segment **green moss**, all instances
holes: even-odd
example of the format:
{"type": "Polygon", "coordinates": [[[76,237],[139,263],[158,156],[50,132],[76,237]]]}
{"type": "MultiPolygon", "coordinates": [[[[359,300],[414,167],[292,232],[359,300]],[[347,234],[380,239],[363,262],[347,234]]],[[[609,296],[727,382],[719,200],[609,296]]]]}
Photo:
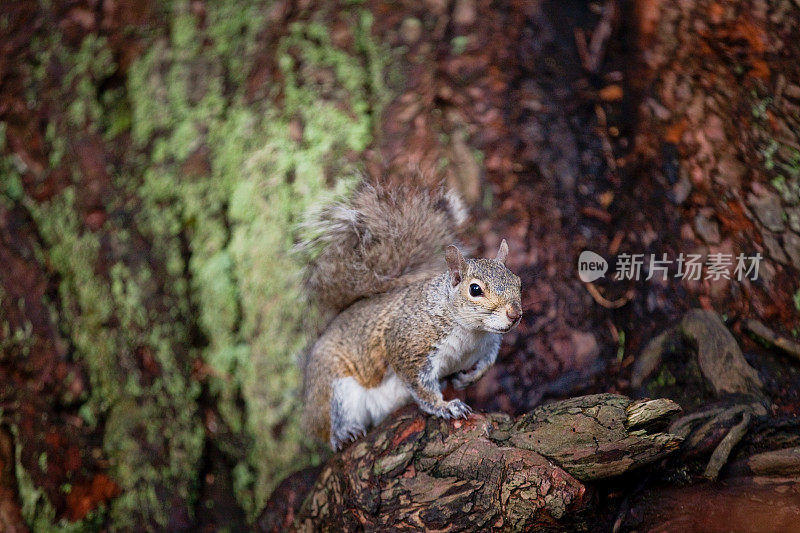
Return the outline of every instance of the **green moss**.
{"type": "MultiPolygon", "coordinates": [[[[70,88],[74,97],[68,107],[68,117],[75,127],[90,125],[102,124],[102,120],[104,108],[97,99],[97,88],[100,82],[112,74],[116,67],[105,38],[90,34],[82,41],[80,49],[68,57],[60,57],[63,62],[71,66],[63,81],[64,85],[70,88]]],[[[64,51],[64,46],[57,49],[64,51]]]]}
{"type": "MultiPolygon", "coordinates": [[[[196,469],[202,453],[204,435],[197,411],[198,384],[189,378],[193,355],[189,346],[189,303],[178,237],[137,227],[141,206],[129,200],[132,190],[124,187],[131,181],[117,176],[106,208],[119,216],[105,223],[100,233],[86,232],[77,210],[75,186],[70,186],[45,203],[18,197],[36,222],[44,247],[35,256],[58,274],[59,326],[75,357],[85,365],[90,383],[90,395],[78,412],[91,426],[103,421],[103,448],[110,464],[109,473],[122,489],[121,496],[112,501],[108,510],[73,525],[55,524],[55,514],[45,495],[18,464],[20,495],[26,519],[34,530],[98,530],[108,517],[115,529],[147,529],[164,528],[173,504],[192,504],[197,481],[196,469]],[[152,263],[129,235],[138,230],[150,237],[152,263]],[[139,357],[147,352],[158,367],[152,376],[143,376],[139,357]],[[166,490],[183,498],[177,502],[153,496],[166,490]],[[151,265],[167,265],[167,273],[153,273],[151,265]]],[[[97,95],[97,86],[116,69],[105,40],[89,34],[75,52],[63,47],[58,33],[40,40],[28,88],[49,96],[65,110],[66,121],[54,113],[55,120],[46,125],[45,136],[51,166],[61,165],[70,138],[88,129],[110,138],[124,130],[129,112],[123,90],[97,95]],[[47,72],[57,62],[66,72],[59,86],[51,87],[47,72]]],[[[78,168],[69,167],[77,184],[82,178],[78,168]]]]}
{"type": "Polygon", "coordinates": [[[16,173],[4,173],[4,180],[2,192],[4,196],[13,202],[15,202],[21,199],[23,195],[23,189],[21,180],[16,173]]]}
{"type": "Polygon", "coordinates": [[[466,49],[469,43],[469,36],[455,36],[451,41],[451,50],[454,55],[459,55],[463,53],[466,49]]]}
{"type": "Polygon", "coordinates": [[[624,330],[620,330],[618,337],[618,344],[616,356],[618,361],[623,361],[625,354],[626,339],[626,335],[624,330]]]}
{"type": "MultiPolygon", "coordinates": [[[[21,456],[22,446],[18,444],[15,448],[15,474],[18,484],[18,489],[21,505],[21,515],[33,532],[52,533],[81,533],[87,531],[99,531],[106,515],[106,509],[102,506],[94,510],[81,520],[76,522],[69,522],[65,519],[56,521],[56,512],[43,490],[36,487],[30,475],[22,465],[21,456]]],[[[11,432],[17,438],[18,432],[15,426],[11,426],[11,432]]]]}
{"type": "Polygon", "coordinates": [[[382,84],[385,52],[370,38],[371,15],[363,10],[350,10],[357,55],[338,49],[330,42],[326,13],[318,13],[313,21],[293,24],[275,49],[284,83],[278,88],[283,97],[281,107],[267,102],[247,103],[243,86],[255,52],[254,39],[263,29],[263,8],[235,3],[208,5],[206,30],[201,30],[180,4],[168,39],[154,46],[131,68],[128,91],[131,96],[134,138],[143,151],[152,141],[152,157],[143,170],[144,183],[139,192],[145,201],[141,225],[156,234],[174,235],[182,231],[188,236],[191,297],[198,311],[198,323],[208,342],[201,357],[218,372],[209,385],[227,426],[253,445],[244,454],[240,453],[234,481],[238,499],[250,516],[254,516],[278,480],[310,459],[297,424],[301,408],[297,399],[300,377],[293,357],[307,341],[299,326],[308,313],[299,286],[300,262],[291,252],[296,224],[308,208],[350,189],[355,180],[338,178],[332,191],[328,183],[330,176],[353,176],[356,169],[348,160],[370,144],[380,104],[387,98],[382,84]],[[187,178],[181,175],[181,163],[196,152],[207,158],[207,172],[187,178]],[[290,135],[292,121],[299,121],[304,131],[300,143],[290,135]],[[240,397],[244,402],[245,412],[236,406],[240,397]]]}
{"type": "MultiPolygon", "coordinates": [[[[72,51],[64,43],[58,31],[35,37],[32,41],[33,61],[28,67],[30,75],[27,79],[26,92],[28,101],[31,107],[39,105],[42,94],[53,90],[52,98],[65,108],[66,117],[71,126],[78,128],[88,127],[91,131],[99,131],[99,125],[104,124],[104,107],[97,97],[98,86],[117,69],[110,49],[105,38],[92,34],[86,35],[77,51],[72,51]],[[53,88],[52,79],[59,79],[61,83],[53,88]]],[[[63,152],[64,144],[55,133],[54,125],[49,125],[46,133],[51,146],[50,156],[51,164],[57,165],[63,152]]]]}
{"type": "Polygon", "coordinates": [[[663,367],[656,378],[653,380],[653,384],[658,387],[667,387],[674,386],[677,382],[675,376],[665,367],[663,367]]]}
{"type": "MultiPolygon", "coordinates": [[[[91,396],[81,411],[88,421],[105,420],[103,448],[110,461],[110,474],[122,489],[122,494],[110,504],[110,518],[117,527],[166,525],[170,503],[153,496],[157,487],[171,488],[191,502],[196,478],[193,472],[202,452],[203,432],[197,414],[196,400],[200,386],[188,380],[187,358],[177,347],[187,344],[187,333],[178,302],[176,321],[171,321],[160,315],[154,321],[152,299],[159,291],[153,284],[154,276],[142,263],[126,261],[127,251],[110,268],[107,280],[95,273],[101,243],[95,234],[81,232],[76,212],[74,191],[71,187],[45,204],[27,203],[46,244],[49,260],[60,276],[59,294],[62,306],[61,327],[72,343],[76,357],[86,365],[90,379],[91,396]],[[150,384],[145,384],[136,357],[136,351],[149,351],[161,370],[150,384]],[[167,464],[155,464],[151,450],[158,450],[167,464]]],[[[110,231],[115,249],[132,251],[131,244],[110,231]]]]}
{"type": "MultiPolygon", "coordinates": [[[[6,205],[10,205],[18,201],[22,198],[24,193],[20,173],[17,167],[20,163],[15,156],[8,156],[4,157],[0,157],[0,177],[2,177],[2,183],[0,183],[0,201],[6,205]]],[[[7,126],[5,122],[0,122],[0,154],[6,151],[6,132],[7,126]]]]}
{"type": "Polygon", "coordinates": [[[97,95],[98,84],[117,70],[105,39],[89,35],[75,52],[67,50],[57,33],[39,38],[27,88],[33,104],[44,91],[65,108],[65,119],[47,124],[45,137],[50,166],[64,165],[71,138],[87,129],[111,142],[128,129],[132,140],[121,166],[115,168],[105,211],[112,214],[97,233],[86,230],[78,212],[79,169],[71,168],[74,183],[44,203],[25,197],[13,156],[0,159],[0,171],[8,170],[0,201],[22,203],[33,216],[43,243],[36,259],[55,271],[58,281],[59,327],[90,378],[90,394],[78,411],[91,427],[101,423],[111,476],[121,486],[121,496],[76,525],[56,524],[53,507],[18,464],[18,474],[25,517],[34,530],[97,529],[101,523],[117,529],[166,527],[173,502],[163,498],[165,488],[191,506],[195,500],[205,434],[198,413],[199,384],[191,378],[192,363],[199,356],[211,369],[207,387],[227,429],[215,444],[237,462],[233,473],[236,496],[250,517],[254,517],[277,482],[290,472],[316,459],[298,425],[300,376],[294,359],[307,340],[301,325],[314,311],[306,306],[299,282],[302,260],[292,253],[297,224],[306,211],[351,190],[360,167],[352,162],[371,144],[382,105],[391,98],[383,82],[389,54],[371,36],[372,14],[357,6],[316,11],[310,20],[292,25],[274,48],[281,81],[255,92],[270,96],[252,103],[245,95],[246,82],[264,43],[268,2],[208,2],[202,29],[186,2],[174,2],[163,15],[171,21],[168,30],[151,32],[145,52],[130,66],[126,86],[97,95]],[[334,47],[326,23],[335,16],[349,19],[354,45],[350,51],[334,47]],[[67,74],[54,90],[49,72],[56,61],[67,74]],[[140,360],[145,352],[158,369],[149,373],[140,360]],[[201,342],[190,332],[195,325],[203,333],[201,342]],[[303,138],[295,138],[300,123],[303,138]]]}

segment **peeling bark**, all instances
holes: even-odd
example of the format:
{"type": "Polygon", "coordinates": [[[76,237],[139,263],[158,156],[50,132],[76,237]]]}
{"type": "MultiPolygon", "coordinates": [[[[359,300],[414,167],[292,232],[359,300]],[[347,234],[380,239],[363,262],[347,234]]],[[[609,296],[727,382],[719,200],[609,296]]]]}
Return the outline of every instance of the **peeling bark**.
{"type": "MultiPolygon", "coordinates": [[[[570,399],[546,405],[516,419],[500,414],[476,414],[465,420],[448,421],[424,416],[411,405],[328,461],[300,510],[293,527],[305,531],[367,528],[460,530],[464,529],[535,530],[556,527],[581,527],[581,511],[590,506],[592,490],[584,482],[614,476],[658,460],[677,448],[682,438],[660,431],[680,407],[668,400],[634,401],[619,395],[603,394],[570,399]]],[[[277,492],[272,499],[283,497],[277,492]]],[[[270,521],[262,516],[262,524],[270,521]]]]}

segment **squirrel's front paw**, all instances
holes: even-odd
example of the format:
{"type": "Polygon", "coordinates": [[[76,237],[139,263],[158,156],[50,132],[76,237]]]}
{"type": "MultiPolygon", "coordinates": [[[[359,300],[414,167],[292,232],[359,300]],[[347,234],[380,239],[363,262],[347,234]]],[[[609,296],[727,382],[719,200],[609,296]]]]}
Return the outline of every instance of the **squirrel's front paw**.
{"type": "Polygon", "coordinates": [[[333,430],[331,433],[330,443],[334,451],[340,451],[346,443],[354,441],[357,439],[366,435],[366,429],[360,425],[355,424],[347,427],[343,427],[333,430]]]}
{"type": "Polygon", "coordinates": [[[466,404],[460,400],[456,399],[445,403],[440,407],[433,410],[432,414],[438,417],[446,419],[461,418],[467,418],[472,411],[472,409],[466,404]]]}
{"type": "Polygon", "coordinates": [[[457,373],[451,378],[450,382],[456,390],[462,390],[470,385],[475,382],[473,375],[468,372],[461,371],[457,373]]]}

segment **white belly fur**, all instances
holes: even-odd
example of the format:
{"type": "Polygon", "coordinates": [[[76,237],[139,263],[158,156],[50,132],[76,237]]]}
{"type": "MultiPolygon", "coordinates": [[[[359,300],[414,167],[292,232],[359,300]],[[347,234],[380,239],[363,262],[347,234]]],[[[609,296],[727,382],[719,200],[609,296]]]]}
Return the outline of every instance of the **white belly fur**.
{"type": "Polygon", "coordinates": [[[390,368],[381,384],[372,388],[366,388],[361,385],[352,377],[338,379],[333,384],[334,393],[340,401],[349,419],[360,424],[365,428],[378,423],[394,410],[410,401],[411,395],[404,383],[403,383],[390,368]]]}
{"type": "Polygon", "coordinates": [[[500,335],[492,333],[457,328],[436,346],[436,351],[432,359],[435,374],[441,379],[458,371],[469,369],[481,358],[491,342],[500,335]]]}

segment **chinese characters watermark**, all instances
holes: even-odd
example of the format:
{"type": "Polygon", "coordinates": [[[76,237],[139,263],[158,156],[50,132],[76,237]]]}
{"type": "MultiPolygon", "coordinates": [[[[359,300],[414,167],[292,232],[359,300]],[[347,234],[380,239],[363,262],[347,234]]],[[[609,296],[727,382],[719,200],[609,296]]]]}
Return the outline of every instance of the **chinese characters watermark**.
{"type": "MultiPolygon", "coordinates": [[[[760,253],[750,256],[719,253],[708,254],[704,261],[701,254],[685,254],[681,252],[677,257],[670,259],[667,254],[637,254],[621,253],[617,256],[613,276],[614,280],[648,280],[655,278],[663,280],[676,279],[696,281],[705,280],[715,281],[724,280],[757,280],[762,257],[760,253]]],[[[601,255],[587,250],[581,253],[578,260],[578,271],[580,279],[585,282],[591,282],[605,276],[609,269],[609,264],[601,255]]]]}

